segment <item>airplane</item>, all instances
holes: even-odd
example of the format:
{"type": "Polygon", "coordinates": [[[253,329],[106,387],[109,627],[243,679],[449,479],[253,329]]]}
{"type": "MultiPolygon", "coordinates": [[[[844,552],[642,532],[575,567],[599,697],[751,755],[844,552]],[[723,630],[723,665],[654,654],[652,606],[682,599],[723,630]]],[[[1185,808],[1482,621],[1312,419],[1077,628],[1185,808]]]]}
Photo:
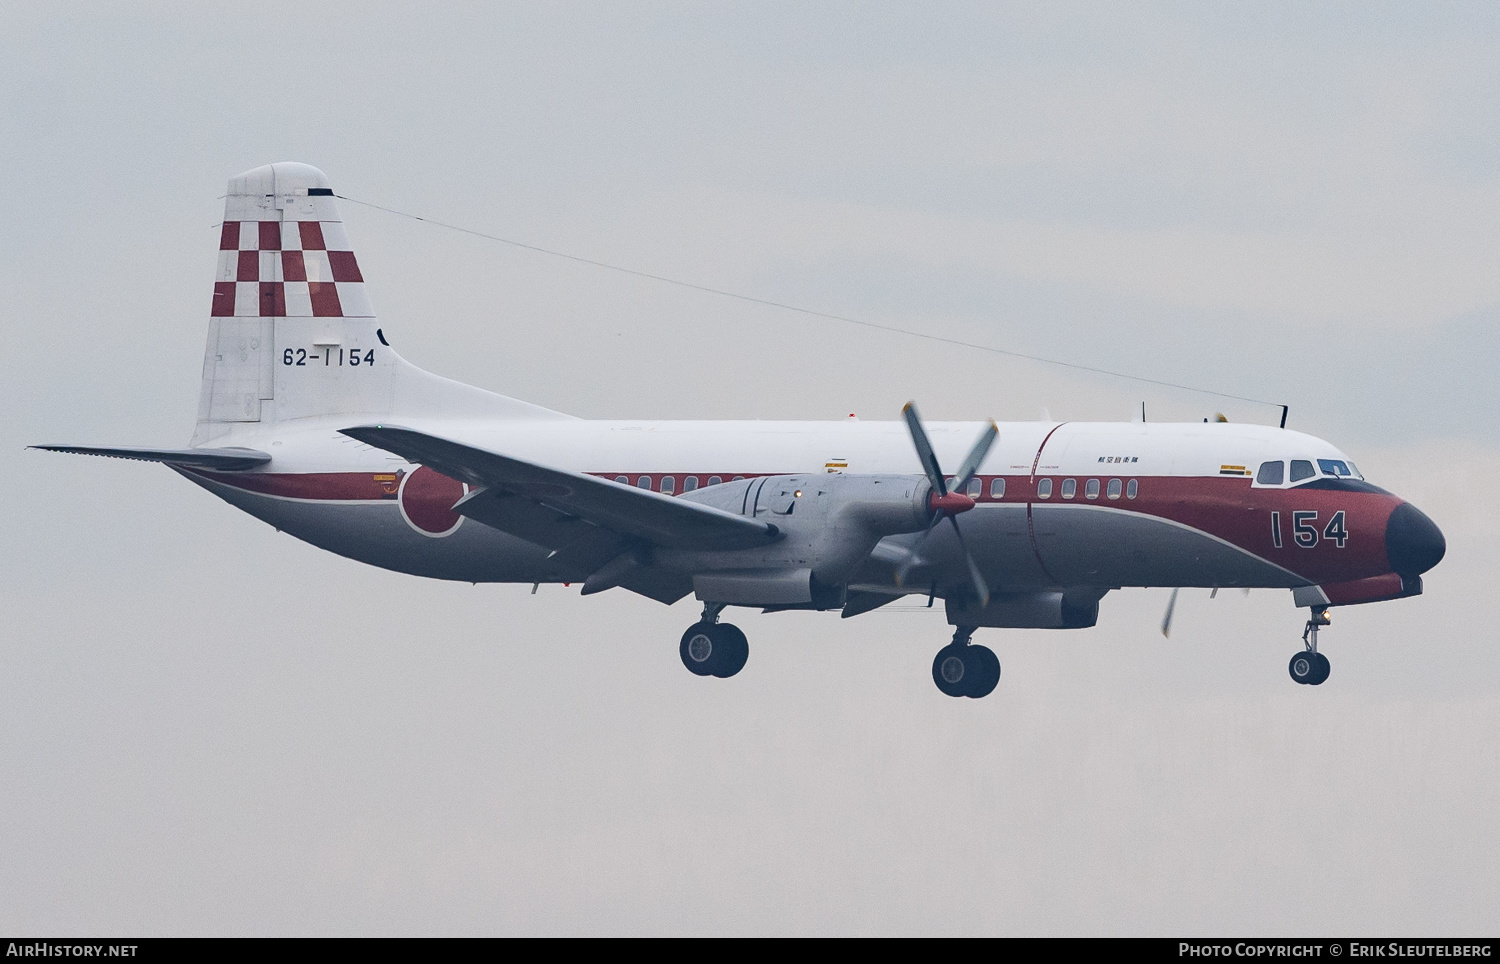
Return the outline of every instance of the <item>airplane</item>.
{"type": "Polygon", "coordinates": [[[853,618],[908,596],[942,601],[953,636],[932,661],[933,683],[948,697],[984,698],[1000,681],[995,652],[971,640],[979,628],[1083,629],[1097,625],[1101,598],[1121,587],[1181,587],[1286,589],[1309,616],[1288,673],[1299,684],[1320,685],[1331,671],[1317,638],[1333,607],[1413,597],[1447,548],[1441,530],[1414,505],[1366,481],[1351,460],[1327,441],[1280,427],[1230,423],[923,422],[912,404],[898,421],[654,421],[581,419],[430,374],[401,358],[378,323],[327,176],[307,164],[283,162],[248,170],[228,183],[195,433],[184,449],[49,445],[34,448],[162,463],[237,508],[314,546],[400,573],[480,583],[580,584],[584,595],[620,588],[668,605],[692,594],[703,609],[678,642],[681,662],[698,676],[728,678],[745,667],[749,651],[745,633],[719,618],[726,608],[834,611],[853,618]]]}

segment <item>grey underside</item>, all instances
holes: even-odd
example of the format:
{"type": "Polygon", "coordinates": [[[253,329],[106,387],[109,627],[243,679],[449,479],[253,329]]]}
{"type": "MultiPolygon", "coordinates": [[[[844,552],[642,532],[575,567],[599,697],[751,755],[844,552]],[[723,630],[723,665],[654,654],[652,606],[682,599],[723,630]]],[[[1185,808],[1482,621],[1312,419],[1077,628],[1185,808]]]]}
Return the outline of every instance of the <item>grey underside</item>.
{"type": "MultiPolygon", "coordinates": [[[[1233,587],[1286,588],[1307,585],[1308,581],[1243,550],[1193,529],[1147,515],[1085,504],[1033,506],[1029,522],[1026,504],[980,506],[958,518],[969,548],[993,591],[1019,592],[1084,587],[1233,587]]],[[[939,588],[964,586],[966,580],[959,543],[950,526],[942,525],[929,536],[922,553],[933,565],[908,577],[908,589],[925,592],[930,581],[939,588]]],[[[877,592],[890,584],[889,567],[873,563],[861,569],[850,587],[877,592]]],[[[916,541],[917,536],[907,535],[885,540],[904,547],[916,541]]]]}
{"type": "MultiPolygon", "coordinates": [[[[968,545],[991,586],[1001,592],[1146,586],[1285,588],[1306,585],[1307,581],[1198,531],[1144,515],[1088,505],[1036,506],[1028,526],[1027,505],[982,505],[959,517],[968,545]]],[[[467,518],[452,535],[437,539],[420,534],[406,524],[395,501],[341,504],[283,499],[251,493],[184,472],[185,476],[244,511],[308,543],[349,558],[399,572],[449,580],[479,582],[582,582],[599,560],[558,553],[467,518]]],[[[951,527],[944,523],[926,541],[922,555],[929,563],[915,568],[900,588],[893,577],[904,548],[919,538],[914,534],[887,538],[850,581],[850,591],[896,594],[936,590],[941,597],[969,583],[951,527]]],[[[654,571],[649,567],[624,587],[668,603],[692,591],[689,574],[654,571]]]]}

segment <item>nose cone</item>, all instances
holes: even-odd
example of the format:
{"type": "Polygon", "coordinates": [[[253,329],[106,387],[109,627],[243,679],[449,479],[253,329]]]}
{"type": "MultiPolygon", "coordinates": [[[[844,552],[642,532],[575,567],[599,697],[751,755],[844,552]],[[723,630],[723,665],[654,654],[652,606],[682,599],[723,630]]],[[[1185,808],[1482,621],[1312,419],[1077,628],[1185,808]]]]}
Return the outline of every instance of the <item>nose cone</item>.
{"type": "Polygon", "coordinates": [[[1402,503],[1392,512],[1387,524],[1385,539],[1388,559],[1393,570],[1399,574],[1411,576],[1421,574],[1434,567],[1445,556],[1446,542],[1440,530],[1425,514],[1409,503],[1402,503]]]}

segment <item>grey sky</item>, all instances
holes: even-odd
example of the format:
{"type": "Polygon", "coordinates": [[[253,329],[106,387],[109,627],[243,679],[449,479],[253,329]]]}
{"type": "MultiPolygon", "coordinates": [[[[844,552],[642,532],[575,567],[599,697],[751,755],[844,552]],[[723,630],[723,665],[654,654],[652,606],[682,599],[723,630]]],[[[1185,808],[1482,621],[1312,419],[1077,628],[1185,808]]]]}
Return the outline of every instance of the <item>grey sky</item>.
{"type": "MultiPolygon", "coordinates": [[[[12,3],[0,12],[0,158],[13,189],[0,196],[0,462],[8,482],[0,572],[0,928],[11,933],[1489,933],[1500,898],[1500,846],[1489,826],[1500,788],[1500,660],[1491,644],[1500,519],[1480,495],[1499,470],[1500,12],[1486,4],[1086,5],[477,5],[438,12],[303,3],[74,9],[12,3]],[[1292,404],[1292,426],[1327,437],[1443,526],[1451,548],[1419,599],[1335,612],[1329,684],[1299,691],[1285,675],[1302,623],[1285,594],[1184,594],[1171,644],[1155,633],[1166,591],[1112,593],[1096,629],[1074,633],[988,631],[1005,676],[987,701],[947,701],[926,676],[947,629],[937,614],[736,616],[753,645],[748,669],[726,684],[688,676],[673,649],[695,608],[553,588],[451,586],[377,571],[297,544],[156,467],[21,452],[32,441],[182,445],[195,410],[224,181],[243,169],[289,158],[321,166],[339,193],[590,257],[822,310],[1292,404]]],[[[1144,400],[1154,418],[1274,419],[1273,410],[1063,371],[711,297],[527,253],[345,204],[344,215],[387,335],[414,364],[569,412],[596,417],[893,417],[909,397],[931,418],[1124,418],[1144,400]]]]}

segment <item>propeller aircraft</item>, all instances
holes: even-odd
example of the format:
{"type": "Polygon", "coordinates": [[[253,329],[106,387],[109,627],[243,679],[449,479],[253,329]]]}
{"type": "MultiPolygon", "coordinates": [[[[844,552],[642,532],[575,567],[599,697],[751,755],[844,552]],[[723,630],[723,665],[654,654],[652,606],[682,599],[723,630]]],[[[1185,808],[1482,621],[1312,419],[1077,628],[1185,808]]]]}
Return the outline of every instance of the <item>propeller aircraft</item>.
{"type": "Polygon", "coordinates": [[[1282,428],[1229,423],[923,422],[911,403],[900,421],[668,421],[584,420],[429,374],[398,356],[377,321],[326,175],[307,164],[277,162],[234,177],[227,192],[196,428],[186,449],[43,445],[34,448],[162,463],[232,505],[317,547],[397,572],[468,582],[580,583],[584,595],[620,588],[669,605],[692,594],[703,609],[678,642],[681,661],[698,676],[732,677],[747,663],[746,634],[720,618],[726,607],[831,611],[854,618],[911,595],[942,602],[954,636],[933,658],[932,680],[947,696],[983,698],[1000,680],[1000,660],[971,637],[980,628],[1084,629],[1096,625],[1101,598],[1121,587],[1173,587],[1164,634],[1180,587],[1285,589],[1310,616],[1288,672],[1297,683],[1320,685],[1331,670],[1316,637],[1331,608],[1419,595],[1422,578],[1445,555],[1444,535],[1417,507],[1367,481],[1344,453],[1321,439],[1282,428]]]}

